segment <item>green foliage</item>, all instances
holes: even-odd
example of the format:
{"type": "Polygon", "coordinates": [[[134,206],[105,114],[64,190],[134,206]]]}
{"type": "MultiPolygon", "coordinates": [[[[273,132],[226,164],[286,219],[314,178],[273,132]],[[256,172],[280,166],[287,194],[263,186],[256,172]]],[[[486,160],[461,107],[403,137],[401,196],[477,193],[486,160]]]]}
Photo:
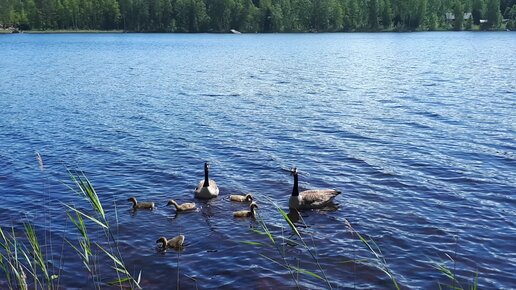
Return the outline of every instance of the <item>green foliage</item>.
{"type": "Polygon", "coordinates": [[[206,7],[205,3],[201,0],[176,0],[174,7],[175,11],[174,15],[176,20],[177,30],[179,32],[198,32],[205,31],[206,28],[210,19],[207,13],[206,7]]]}
{"type": "MultiPolygon", "coordinates": [[[[229,32],[232,28],[244,32],[289,32],[326,31],[365,31],[390,30],[394,27],[398,30],[436,30],[450,27],[444,20],[445,13],[458,11],[457,3],[461,4],[463,12],[472,12],[474,24],[479,25],[481,17],[487,17],[492,28],[499,27],[501,20],[501,10],[509,19],[514,0],[472,0],[447,1],[443,0],[284,0],[0,0],[0,26],[6,27],[13,26],[25,30],[105,30],[122,29],[126,31],[145,32],[229,32]]],[[[456,17],[457,23],[452,23],[456,30],[464,24],[456,17]]]]}
{"type": "Polygon", "coordinates": [[[392,23],[393,16],[392,5],[390,0],[381,0],[381,19],[384,29],[388,29],[391,27],[392,23]]]}
{"type": "Polygon", "coordinates": [[[487,22],[489,27],[492,28],[498,28],[500,25],[501,20],[500,5],[500,0],[489,0],[487,1],[486,14],[487,22]]]}
{"type": "Polygon", "coordinates": [[[472,8],[472,12],[473,22],[475,25],[480,25],[480,21],[482,18],[483,17],[485,8],[484,7],[484,1],[482,0],[473,0],[472,8]]]}
{"type": "MultiPolygon", "coordinates": [[[[439,282],[438,285],[439,289],[444,289],[465,290],[469,289],[472,290],[478,290],[478,273],[476,273],[472,283],[469,287],[465,287],[461,282],[456,275],[454,270],[450,269],[445,263],[436,263],[432,266],[436,269],[448,279],[449,283],[445,283],[439,282]]],[[[448,258],[455,266],[455,262],[456,263],[452,257],[447,254],[446,255],[448,258]]]]}
{"type": "Polygon", "coordinates": [[[78,254],[86,268],[94,279],[99,279],[100,275],[96,272],[96,268],[91,258],[99,254],[95,254],[89,237],[85,219],[98,226],[93,230],[99,230],[103,232],[106,240],[102,242],[110,248],[103,247],[100,243],[95,242],[96,247],[110,259],[113,263],[112,269],[115,270],[116,279],[106,283],[110,285],[116,285],[120,287],[128,287],[132,289],[141,288],[139,284],[140,283],[141,271],[136,280],[125,266],[120,252],[117,246],[117,242],[112,232],[107,218],[99,197],[92,184],[83,172],[75,170],[67,170],[74,186],[67,186],[73,191],[89,203],[91,211],[79,210],[72,206],[64,204],[66,208],[73,212],[75,216],[67,212],[69,218],[75,226],[80,235],[79,241],[79,246],[74,246],[72,242],[66,241],[78,254]]]}
{"type": "Polygon", "coordinates": [[[0,227],[0,273],[5,274],[8,289],[27,289],[31,288],[38,289],[57,289],[59,284],[59,276],[55,274],[50,274],[51,270],[45,257],[42,246],[39,242],[34,226],[30,223],[24,223],[24,230],[25,236],[16,235],[14,227],[10,227],[10,232],[6,232],[0,227]],[[26,238],[27,242],[24,242],[26,238]]]}
{"type": "MultiPolygon", "coordinates": [[[[65,208],[70,210],[66,213],[80,235],[76,241],[72,241],[67,238],[65,240],[78,254],[92,279],[95,289],[100,289],[103,284],[113,285],[121,288],[140,289],[141,271],[139,272],[138,277],[134,278],[124,263],[115,238],[110,228],[106,215],[96,191],[89,180],[82,172],[69,170],[69,175],[72,182],[68,187],[90,205],[83,210],[79,210],[72,206],[64,204],[65,208]],[[97,264],[101,253],[113,264],[115,280],[107,282],[102,282],[101,277],[106,276],[107,271],[99,268],[97,264]],[[96,242],[92,242],[88,234],[89,230],[104,234],[105,240],[100,239],[96,242]]],[[[12,289],[60,289],[59,281],[60,277],[54,273],[54,267],[50,262],[52,255],[49,257],[46,249],[47,245],[40,244],[36,230],[32,223],[24,223],[23,231],[24,235],[16,235],[14,227],[11,227],[10,232],[6,232],[0,227],[0,274],[4,274],[7,288],[12,289]]]]}
{"type": "Polygon", "coordinates": [[[376,267],[388,276],[391,280],[395,289],[399,290],[400,288],[396,278],[393,274],[388,266],[387,262],[381,250],[374,240],[368,239],[361,234],[352,227],[349,221],[345,220],[346,225],[351,232],[356,235],[370,253],[373,254],[374,258],[372,261],[376,267]]]}
{"type": "Polygon", "coordinates": [[[456,0],[454,6],[454,14],[455,18],[454,23],[454,30],[460,31],[462,29],[464,18],[464,7],[461,1],[460,0],[456,0]]]}
{"type": "Polygon", "coordinates": [[[516,4],[514,4],[511,8],[507,8],[506,11],[505,15],[509,20],[506,25],[506,28],[509,29],[516,29],[516,4]]]}
{"type": "Polygon", "coordinates": [[[407,30],[411,31],[416,30],[424,23],[426,12],[427,4],[427,0],[412,1],[410,0],[399,0],[394,2],[395,20],[395,24],[398,30],[407,30]]]}
{"type": "Polygon", "coordinates": [[[282,228],[281,234],[272,232],[263,217],[258,213],[256,219],[261,229],[251,229],[256,233],[267,237],[269,242],[242,241],[242,243],[254,246],[264,247],[271,247],[275,249],[280,257],[280,260],[272,258],[261,253],[260,256],[275,264],[281,266],[289,272],[298,289],[299,287],[299,274],[310,276],[324,282],[329,289],[333,289],[332,285],[319,262],[314,248],[309,246],[289,215],[292,215],[300,218],[300,214],[295,209],[291,210],[288,214],[278,206],[275,202],[268,198],[266,198],[269,203],[273,205],[288,225],[292,232],[288,238],[284,234],[284,229],[282,228]],[[292,261],[292,257],[288,257],[286,254],[286,246],[290,246],[299,246],[303,251],[307,253],[317,266],[319,274],[314,272],[294,265],[295,261],[292,261]]]}
{"type": "Polygon", "coordinates": [[[379,24],[378,17],[379,19],[379,5],[378,0],[369,0],[368,3],[368,25],[370,29],[374,31],[378,30],[379,24]]]}

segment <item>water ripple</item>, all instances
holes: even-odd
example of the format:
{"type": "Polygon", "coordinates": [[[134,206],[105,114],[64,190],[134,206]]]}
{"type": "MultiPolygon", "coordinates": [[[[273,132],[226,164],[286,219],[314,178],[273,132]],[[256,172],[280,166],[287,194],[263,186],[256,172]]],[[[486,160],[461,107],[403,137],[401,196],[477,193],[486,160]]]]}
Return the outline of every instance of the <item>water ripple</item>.
{"type": "MultiPolygon", "coordinates": [[[[290,230],[268,199],[286,209],[292,181],[286,170],[295,166],[300,169],[300,188],[337,188],[343,191],[333,209],[303,212],[304,225],[299,228],[318,257],[318,261],[335,288],[391,288],[392,282],[378,267],[378,262],[346,225],[348,221],[356,230],[375,241],[402,288],[436,288],[437,281],[447,282],[433,266],[445,262],[456,270],[461,283],[471,283],[476,272],[480,288],[513,288],[516,259],[513,242],[516,236],[515,184],[516,138],[514,111],[516,91],[513,49],[516,44],[512,33],[482,33],[354,34],[215,35],[108,34],[104,35],[14,35],[0,42],[2,75],[0,106],[0,152],[1,226],[21,230],[24,220],[34,220],[39,233],[56,241],[77,237],[59,205],[61,201],[84,206],[61,182],[68,179],[65,168],[79,166],[93,182],[111,219],[119,218],[116,233],[129,268],[142,270],[142,285],[147,288],[250,288],[297,289],[289,271],[265,258],[281,259],[274,247],[254,247],[241,241],[270,242],[267,238],[250,230],[258,226],[254,220],[232,218],[232,213],[243,206],[228,201],[228,194],[253,192],[261,205],[260,212],[276,236],[291,235],[290,230]],[[202,162],[212,162],[212,176],[219,184],[222,196],[212,201],[198,201],[199,211],[177,215],[164,204],[171,198],[184,202],[193,200],[193,189],[202,178],[202,162]],[[154,241],[160,236],[171,237],[181,233],[186,235],[187,246],[183,252],[157,252],[154,241]],[[132,212],[127,197],[156,201],[157,210],[132,212]],[[35,151],[43,156],[44,170],[38,168],[35,151]],[[447,254],[457,262],[452,266],[447,254]]],[[[55,255],[49,259],[55,267],[61,266],[62,284],[69,289],[91,287],[73,250],[67,248],[60,258],[55,255]]],[[[289,262],[319,274],[318,266],[303,248],[283,245],[289,262]]],[[[301,288],[324,289],[322,282],[308,275],[298,277],[301,288]]]]}

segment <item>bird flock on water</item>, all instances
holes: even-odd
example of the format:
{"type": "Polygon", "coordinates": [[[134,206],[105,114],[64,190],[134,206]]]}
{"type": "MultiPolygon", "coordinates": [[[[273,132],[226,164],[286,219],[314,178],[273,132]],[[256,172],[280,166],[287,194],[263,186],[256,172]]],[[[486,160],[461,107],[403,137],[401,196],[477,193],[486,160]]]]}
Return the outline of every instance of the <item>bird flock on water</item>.
{"type": "MultiPolygon", "coordinates": [[[[298,186],[298,169],[293,167],[290,171],[294,179],[294,183],[292,193],[289,200],[289,208],[296,210],[316,209],[324,207],[330,203],[332,199],[342,192],[334,189],[313,189],[300,192],[298,186]]],[[[194,197],[205,200],[215,198],[219,195],[219,189],[215,181],[209,178],[210,165],[205,161],[204,168],[204,179],[201,179],[194,191],[194,197]]],[[[230,195],[228,200],[236,202],[249,203],[249,209],[234,212],[233,217],[238,218],[255,217],[258,205],[250,193],[243,195],[230,195]]],[[[185,235],[179,235],[170,239],[161,236],[156,242],[162,249],[172,248],[178,250],[183,247],[185,239],[185,235]]],[[[176,201],[172,199],[168,201],[167,206],[173,206],[177,213],[193,211],[197,208],[194,202],[178,204],[176,201]]],[[[132,203],[133,210],[146,209],[151,210],[155,208],[155,202],[138,202],[135,197],[131,197],[127,200],[132,203]]]]}

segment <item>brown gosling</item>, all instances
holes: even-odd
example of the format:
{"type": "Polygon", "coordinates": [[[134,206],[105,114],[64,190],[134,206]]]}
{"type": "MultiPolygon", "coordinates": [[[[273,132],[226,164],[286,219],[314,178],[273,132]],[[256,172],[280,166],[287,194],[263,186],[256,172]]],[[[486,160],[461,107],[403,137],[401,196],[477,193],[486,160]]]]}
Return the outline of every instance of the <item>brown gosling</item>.
{"type": "Polygon", "coordinates": [[[187,203],[179,204],[175,201],[173,200],[169,200],[167,204],[167,206],[173,205],[175,208],[177,212],[189,211],[197,209],[196,208],[196,204],[194,203],[187,203]]]}
{"type": "Polygon", "coordinates": [[[182,248],[185,238],[185,236],[184,235],[180,235],[168,240],[164,237],[160,237],[156,242],[157,243],[161,243],[160,247],[163,249],[170,248],[172,248],[178,250],[182,248]]]}
{"type": "Polygon", "coordinates": [[[230,199],[231,201],[240,202],[252,202],[253,200],[253,198],[251,194],[247,194],[245,195],[230,195],[230,199]]]}
{"type": "Polygon", "coordinates": [[[153,202],[137,202],[136,198],[135,197],[131,197],[126,201],[129,201],[133,203],[133,209],[151,209],[151,210],[155,208],[155,203],[153,202]]]}
{"type": "Polygon", "coordinates": [[[252,217],[254,218],[256,214],[255,211],[258,206],[255,202],[252,202],[249,207],[249,210],[245,210],[239,211],[233,213],[233,216],[237,218],[246,217],[252,217]]]}

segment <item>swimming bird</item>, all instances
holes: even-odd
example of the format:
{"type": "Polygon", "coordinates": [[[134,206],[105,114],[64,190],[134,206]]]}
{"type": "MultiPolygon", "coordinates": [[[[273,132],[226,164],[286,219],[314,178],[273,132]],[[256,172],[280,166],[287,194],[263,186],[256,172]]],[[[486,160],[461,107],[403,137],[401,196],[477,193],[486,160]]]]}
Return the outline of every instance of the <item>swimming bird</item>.
{"type": "Polygon", "coordinates": [[[197,187],[194,192],[195,197],[197,198],[204,199],[208,199],[212,198],[217,197],[219,193],[219,189],[215,181],[209,178],[208,174],[210,165],[206,162],[205,161],[204,168],[205,178],[199,182],[198,186],[197,187]]]}
{"type": "Polygon", "coordinates": [[[252,202],[253,200],[253,199],[252,195],[248,193],[249,194],[241,195],[230,195],[230,199],[231,201],[242,202],[252,202]]]}
{"type": "Polygon", "coordinates": [[[182,248],[185,238],[185,236],[184,235],[180,235],[168,240],[164,237],[160,237],[156,242],[157,243],[161,243],[161,248],[164,249],[168,248],[172,248],[177,250],[182,248]]]}
{"type": "Polygon", "coordinates": [[[151,209],[151,210],[155,208],[155,206],[154,202],[137,202],[137,201],[135,197],[131,197],[126,201],[129,201],[133,203],[133,209],[151,209]]]}
{"type": "Polygon", "coordinates": [[[321,189],[307,190],[299,193],[298,184],[298,173],[297,168],[292,168],[291,173],[294,177],[294,184],[292,194],[289,200],[289,207],[295,209],[312,209],[321,208],[328,204],[334,197],[342,192],[332,189],[321,189]]]}
{"type": "Polygon", "coordinates": [[[194,203],[187,203],[179,204],[175,201],[173,200],[169,200],[167,204],[167,206],[173,205],[178,213],[179,212],[194,210],[196,209],[196,204],[194,203]]]}
{"type": "Polygon", "coordinates": [[[233,216],[238,218],[243,217],[255,217],[255,211],[258,206],[255,202],[252,202],[249,207],[249,210],[245,210],[239,211],[233,213],[233,216]]]}

